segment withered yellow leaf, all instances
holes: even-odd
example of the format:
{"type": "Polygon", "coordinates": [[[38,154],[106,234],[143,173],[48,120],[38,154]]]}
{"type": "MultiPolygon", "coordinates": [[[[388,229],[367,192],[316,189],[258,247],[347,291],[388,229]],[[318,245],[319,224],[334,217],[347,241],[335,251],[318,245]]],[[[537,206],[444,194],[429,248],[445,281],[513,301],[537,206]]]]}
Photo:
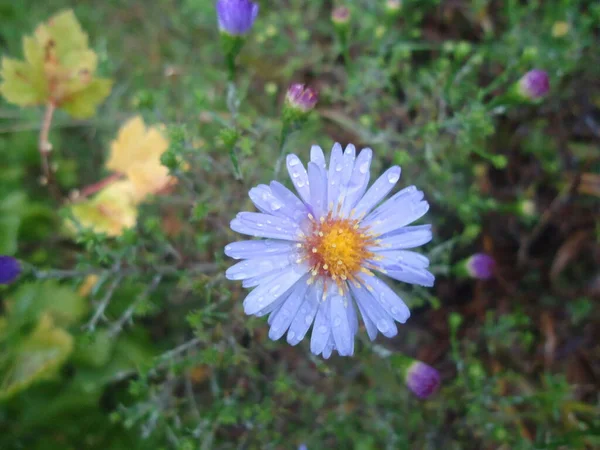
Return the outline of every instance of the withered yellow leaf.
{"type": "Polygon", "coordinates": [[[109,159],[106,164],[107,169],[126,175],[133,185],[135,201],[142,201],[147,195],[157,193],[175,181],[169,174],[168,169],[161,164],[161,156],[168,148],[169,142],[156,127],[146,127],[141,116],[136,116],[124,124],[120,130],[116,140],[112,142],[109,159]]]}
{"type": "MultiPolygon", "coordinates": [[[[98,192],[94,197],[75,204],[70,207],[72,215],[78,224],[84,228],[90,228],[97,233],[104,233],[112,237],[121,235],[125,229],[135,226],[138,213],[134,194],[135,190],[132,184],[129,180],[121,180],[113,183],[98,192]]],[[[72,230],[76,229],[76,225],[70,218],[67,223],[68,228],[72,230]]]]}
{"type": "Polygon", "coordinates": [[[73,12],[69,10],[58,13],[37,27],[33,35],[24,37],[23,42],[24,61],[3,57],[0,73],[2,80],[0,92],[9,102],[22,106],[28,106],[51,103],[58,107],[62,107],[74,117],[85,118],[93,115],[98,105],[111,92],[112,80],[94,77],[97,67],[97,54],[88,47],[88,36],[82,29],[73,12]]]}

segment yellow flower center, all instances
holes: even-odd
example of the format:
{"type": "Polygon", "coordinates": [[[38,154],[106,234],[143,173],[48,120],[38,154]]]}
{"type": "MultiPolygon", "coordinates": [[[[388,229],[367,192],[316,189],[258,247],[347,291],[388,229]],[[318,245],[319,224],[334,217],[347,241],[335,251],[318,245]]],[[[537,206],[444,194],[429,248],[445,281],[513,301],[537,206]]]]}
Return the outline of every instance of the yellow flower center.
{"type": "Polygon", "coordinates": [[[327,217],[323,217],[320,221],[315,220],[312,215],[308,215],[311,222],[311,230],[305,238],[303,243],[297,245],[303,249],[304,254],[302,259],[308,261],[312,274],[311,282],[318,276],[328,277],[335,281],[341,289],[346,280],[355,281],[356,274],[361,271],[370,273],[366,267],[373,267],[365,261],[375,258],[375,254],[367,249],[377,244],[374,235],[365,227],[361,228],[359,224],[360,220],[344,218],[334,218],[330,213],[327,217]]]}

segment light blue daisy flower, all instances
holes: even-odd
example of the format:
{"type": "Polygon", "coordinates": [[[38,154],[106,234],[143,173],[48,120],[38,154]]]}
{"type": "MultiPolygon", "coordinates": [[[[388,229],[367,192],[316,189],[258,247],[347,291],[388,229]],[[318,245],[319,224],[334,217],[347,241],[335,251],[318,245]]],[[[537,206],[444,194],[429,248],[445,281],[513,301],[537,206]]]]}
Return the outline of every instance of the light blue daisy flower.
{"type": "Polygon", "coordinates": [[[342,356],[352,355],[360,315],[370,339],[374,340],[379,332],[388,338],[397,335],[396,322],[405,323],[410,313],[404,301],[383,281],[375,275],[376,271],[403,282],[432,287],[435,277],[426,269],[430,263],[426,257],[409,250],[429,242],[432,238],[431,225],[407,226],[427,213],[429,206],[422,193],[413,186],[402,189],[386,201],[382,201],[393,189],[400,177],[400,167],[391,167],[368,188],[372,150],[365,147],[357,156],[354,145],[348,145],[344,152],[339,144],[334,144],[328,168],[321,147],[313,146],[307,171],[296,154],[287,155],[287,167],[298,196],[277,181],[250,189],[249,196],[260,212],[240,212],[231,223],[232,230],[247,235],[266,239],[235,242],[225,246],[225,253],[232,258],[242,260],[228,269],[226,275],[229,280],[242,280],[245,288],[255,287],[242,303],[246,314],[260,316],[269,314],[270,338],[277,341],[287,332],[287,342],[295,346],[305,337],[312,325],[310,348],[312,353],[329,358],[334,349],[342,356]]]}

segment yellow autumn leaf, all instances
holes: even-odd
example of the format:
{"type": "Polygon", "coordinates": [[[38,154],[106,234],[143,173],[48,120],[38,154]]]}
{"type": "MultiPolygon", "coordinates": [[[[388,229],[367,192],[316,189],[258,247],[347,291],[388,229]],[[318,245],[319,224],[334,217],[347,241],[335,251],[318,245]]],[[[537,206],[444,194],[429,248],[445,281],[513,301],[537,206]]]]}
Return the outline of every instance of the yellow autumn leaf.
{"type": "MultiPolygon", "coordinates": [[[[71,212],[76,222],[83,228],[90,228],[97,233],[104,233],[112,237],[121,235],[125,229],[135,226],[137,219],[137,209],[134,194],[135,190],[132,184],[129,180],[121,180],[113,183],[98,192],[94,197],[75,204],[70,207],[71,212]]],[[[77,225],[70,218],[67,222],[67,227],[72,231],[77,229],[77,225]]]]}
{"type": "Polygon", "coordinates": [[[136,201],[140,201],[150,194],[156,194],[174,182],[174,178],[170,176],[167,168],[161,164],[161,155],[168,149],[169,143],[157,127],[146,127],[141,116],[136,116],[124,124],[121,128],[116,139],[112,142],[109,159],[106,164],[107,168],[121,174],[125,174],[134,187],[134,196],[136,201]]]}
{"type": "Polygon", "coordinates": [[[59,13],[37,27],[33,35],[24,37],[23,42],[24,61],[3,57],[0,73],[2,80],[0,92],[9,102],[22,106],[28,106],[51,103],[58,107],[62,107],[74,117],[85,118],[93,115],[97,106],[111,92],[112,80],[94,77],[97,67],[97,54],[88,47],[88,37],[81,27],[72,10],[67,10],[59,13]]]}

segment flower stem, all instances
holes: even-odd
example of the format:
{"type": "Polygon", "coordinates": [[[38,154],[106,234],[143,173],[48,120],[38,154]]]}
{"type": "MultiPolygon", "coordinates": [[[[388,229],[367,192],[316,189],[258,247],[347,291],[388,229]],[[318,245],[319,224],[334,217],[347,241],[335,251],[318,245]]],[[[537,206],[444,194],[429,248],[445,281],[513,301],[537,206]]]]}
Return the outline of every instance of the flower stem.
{"type": "Polygon", "coordinates": [[[76,197],[76,199],[85,198],[89,196],[94,194],[99,191],[103,188],[124,177],[125,176],[119,173],[115,173],[111,175],[98,182],[88,186],[84,188],[80,191],[76,197]]]}
{"type": "Polygon", "coordinates": [[[42,122],[40,131],[38,148],[40,153],[43,176],[43,184],[48,185],[50,193],[58,200],[60,200],[61,196],[57,186],[56,186],[51,167],[50,160],[50,153],[52,149],[52,145],[49,141],[49,133],[54,113],[56,106],[54,102],[50,101],[46,106],[46,108],[42,122]]]}
{"type": "Polygon", "coordinates": [[[279,139],[279,156],[276,163],[274,173],[274,178],[277,178],[280,172],[284,157],[285,144],[290,131],[290,127],[289,124],[284,122],[282,125],[281,131],[279,139]]]}

